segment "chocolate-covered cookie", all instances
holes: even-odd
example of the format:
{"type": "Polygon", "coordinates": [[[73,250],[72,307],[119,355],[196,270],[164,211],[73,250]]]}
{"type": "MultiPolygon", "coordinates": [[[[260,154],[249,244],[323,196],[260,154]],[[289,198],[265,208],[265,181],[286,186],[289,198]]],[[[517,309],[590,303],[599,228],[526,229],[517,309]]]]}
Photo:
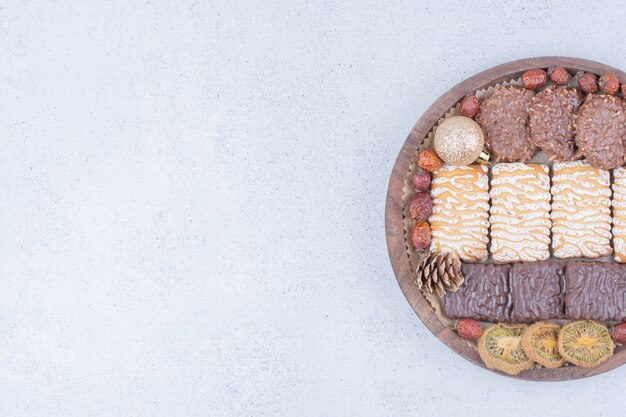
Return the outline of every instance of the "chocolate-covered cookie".
{"type": "Polygon", "coordinates": [[[565,315],[567,319],[575,320],[580,319],[587,319],[603,321],[621,321],[626,319],[626,265],[597,262],[569,262],[567,266],[564,278],[565,290],[565,315]]]}
{"type": "Polygon", "coordinates": [[[533,263],[522,263],[514,264],[511,270],[510,284],[512,305],[511,320],[517,323],[553,319],[563,317],[564,301],[564,293],[561,287],[565,267],[565,263],[547,262],[535,262],[533,263]]]}
{"type": "Polygon", "coordinates": [[[537,147],[530,140],[530,128],[528,124],[530,103],[534,95],[533,91],[515,86],[498,86],[491,95],[483,101],[476,119],[485,132],[485,139],[492,152],[495,160],[508,162],[525,161],[533,157],[537,147]]]}
{"type": "Polygon", "coordinates": [[[531,132],[531,142],[543,150],[551,161],[571,161],[576,159],[575,126],[574,124],[577,112],[585,97],[577,88],[560,87],[550,87],[536,94],[531,100],[529,124],[531,132]]]}
{"type": "Polygon", "coordinates": [[[612,169],[623,165],[625,161],[626,121],[626,114],[623,100],[617,96],[589,94],[581,106],[575,123],[576,131],[576,145],[592,167],[604,169],[612,169]]]}
{"type": "Polygon", "coordinates": [[[450,318],[460,318],[469,317],[480,321],[497,322],[505,322],[510,320],[509,285],[509,279],[510,265],[476,264],[464,264],[462,266],[462,272],[465,278],[463,285],[455,292],[449,292],[445,294],[444,311],[445,315],[450,318]]]}

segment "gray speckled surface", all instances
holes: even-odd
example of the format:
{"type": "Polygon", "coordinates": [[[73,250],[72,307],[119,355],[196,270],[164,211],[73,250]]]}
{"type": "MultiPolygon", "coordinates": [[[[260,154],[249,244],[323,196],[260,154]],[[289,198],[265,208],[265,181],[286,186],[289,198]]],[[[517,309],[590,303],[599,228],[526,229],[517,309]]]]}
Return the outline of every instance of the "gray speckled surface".
{"type": "Polygon", "coordinates": [[[526,415],[526,407],[548,409],[551,416],[618,415],[625,405],[626,368],[582,381],[544,384],[514,381],[477,368],[443,346],[418,320],[401,294],[388,261],[383,231],[383,208],[388,177],[397,153],[416,119],[442,92],[476,72],[516,58],[555,54],[585,57],[626,69],[622,43],[626,31],[618,2],[570,2],[566,11],[554,9],[551,2],[523,2],[503,8],[499,1],[472,2],[467,7],[450,1],[385,3],[377,2],[170,2],[75,2],[71,4],[5,1],[0,4],[0,272],[0,408],[6,416],[275,416],[526,415]],[[578,10],[585,10],[586,21],[578,21],[578,10]]]}

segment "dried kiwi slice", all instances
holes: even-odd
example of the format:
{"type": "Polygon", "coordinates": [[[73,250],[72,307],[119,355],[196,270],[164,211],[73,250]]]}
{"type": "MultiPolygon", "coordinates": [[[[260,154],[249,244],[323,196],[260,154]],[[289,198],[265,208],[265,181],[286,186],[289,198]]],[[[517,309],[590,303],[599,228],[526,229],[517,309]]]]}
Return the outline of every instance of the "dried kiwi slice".
{"type": "Polygon", "coordinates": [[[603,362],[613,355],[614,345],[607,327],[594,321],[586,320],[572,322],[563,326],[559,333],[558,344],[558,348],[562,357],[569,362],[575,365],[585,367],[593,367],[603,362]]]}
{"type": "Polygon", "coordinates": [[[478,342],[478,351],[487,368],[498,370],[510,375],[516,375],[522,371],[531,368],[534,363],[525,353],[521,345],[521,338],[527,328],[527,325],[517,324],[496,324],[486,329],[483,333],[478,342]]]}
{"type": "Polygon", "coordinates": [[[558,348],[558,338],[560,325],[550,322],[537,322],[529,327],[524,333],[522,337],[522,347],[527,356],[534,361],[547,368],[557,368],[563,365],[565,361],[560,354],[558,348]]]}

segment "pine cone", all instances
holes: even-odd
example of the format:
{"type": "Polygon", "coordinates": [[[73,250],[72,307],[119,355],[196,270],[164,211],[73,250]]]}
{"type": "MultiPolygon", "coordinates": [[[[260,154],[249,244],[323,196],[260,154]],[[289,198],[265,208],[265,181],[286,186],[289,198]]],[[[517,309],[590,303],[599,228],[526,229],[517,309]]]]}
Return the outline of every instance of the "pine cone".
{"type": "Polygon", "coordinates": [[[448,252],[429,252],[421,261],[418,266],[415,279],[418,287],[423,291],[429,294],[436,292],[439,296],[443,297],[446,291],[455,292],[460,286],[464,280],[461,270],[461,261],[455,254],[448,252]]]}

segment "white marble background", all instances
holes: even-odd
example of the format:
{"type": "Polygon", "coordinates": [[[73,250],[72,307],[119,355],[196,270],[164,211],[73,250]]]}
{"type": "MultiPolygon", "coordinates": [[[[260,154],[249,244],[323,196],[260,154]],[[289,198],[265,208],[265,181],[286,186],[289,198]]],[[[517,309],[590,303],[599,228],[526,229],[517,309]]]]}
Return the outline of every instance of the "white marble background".
{"type": "Polygon", "coordinates": [[[550,1],[417,2],[253,1],[0,1],[0,398],[1,416],[283,416],[528,415],[624,415],[626,367],[591,379],[562,383],[519,382],[477,368],[442,345],[420,322],[400,293],[388,260],[383,223],[385,192],[391,168],[406,135],[422,112],[443,92],[474,73],[516,58],[553,54],[585,57],[626,69],[624,9],[620,2],[570,1],[566,8],[550,1]]]}

